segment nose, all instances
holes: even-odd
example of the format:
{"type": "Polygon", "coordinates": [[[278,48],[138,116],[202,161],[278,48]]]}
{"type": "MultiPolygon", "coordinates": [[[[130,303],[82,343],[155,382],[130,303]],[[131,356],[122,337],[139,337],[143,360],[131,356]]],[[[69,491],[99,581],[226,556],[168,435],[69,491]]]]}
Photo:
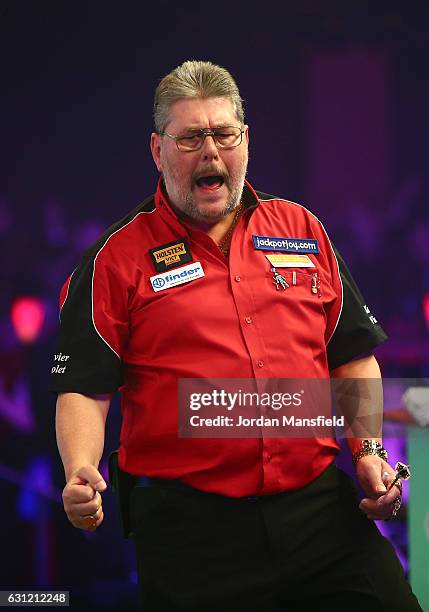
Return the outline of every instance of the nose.
{"type": "Polygon", "coordinates": [[[217,159],[219,155],[217,146],[216,145],[215,140],[213,135],[206,135],[202,148],[203,158],[206,159],[217,159]]]}

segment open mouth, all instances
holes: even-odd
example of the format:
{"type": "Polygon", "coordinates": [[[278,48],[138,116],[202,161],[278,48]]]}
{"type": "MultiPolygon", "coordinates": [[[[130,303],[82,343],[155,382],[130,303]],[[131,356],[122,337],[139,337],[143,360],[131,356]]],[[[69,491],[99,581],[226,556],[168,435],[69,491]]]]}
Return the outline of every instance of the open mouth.
{"type": "Polygon", "coordinates": [[[214,191],[222,187],[224,183],[224,178],[218,174],[213,176],[202,176],[196,180],[196,185],[200,188],[207,191],[214,191]]]}

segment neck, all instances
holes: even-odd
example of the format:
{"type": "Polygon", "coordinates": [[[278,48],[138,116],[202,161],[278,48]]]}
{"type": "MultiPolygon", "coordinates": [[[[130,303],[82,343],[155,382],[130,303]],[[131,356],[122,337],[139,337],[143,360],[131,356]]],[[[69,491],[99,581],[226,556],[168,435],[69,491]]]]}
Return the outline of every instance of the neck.
{"type": "Polygon", "coordinates": [[[197,220],[187,215],[170,202],[170,204],[177,216],[177,217],[188,225],[205,233],[211,237],[215,242],[219,243],[228,232],[233,224],[235,223],[236,217],[240,215],[242,208],[241,202],[236,206],[234,210],[224,217],[218,220],[211,222],[197,220]]]}
{"type": "Polygon", "coordinates": [[[174,206],[174,205],[170,203],[171,206],[179,219],[187,224],[193,228],[198,229],[204,232],[209,234],[212,229],[218,224],[223,222],[224,218],[220,220],[211,222],[204,221],[195,219],[187,215],[182,211],[174,206]]]}
{"type": "Polygon", "coordinates": [[[229,244],[229,241],[232,235],[233,230],[241,214],[243,208],[241,202],[240,202],[233,211],[217,223],[210,228],[207,233],[216,243],[220,245],[224,242],[229,244]]]}

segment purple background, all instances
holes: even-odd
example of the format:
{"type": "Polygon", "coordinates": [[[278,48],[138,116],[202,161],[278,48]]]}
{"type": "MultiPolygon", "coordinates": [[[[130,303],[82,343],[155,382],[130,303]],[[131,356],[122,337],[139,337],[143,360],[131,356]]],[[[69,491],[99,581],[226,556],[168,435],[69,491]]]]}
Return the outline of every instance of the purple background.
{"type": "MultiPolygon", "coordinates": [[[[428,324],[421,303],[429,293],[428,132],[427,110],[429,106],[427,11],[403,4],[363,2],[349,3],[297,0],[280,7],[265,3],[255,8],[226,4],[171,3],[160,0],[151,9],[139,2],[113,3],[19,2],[0,3],[1,126],[0,167],[0,242],[2,285],[0,307],[0,541],[10,557],[0,565],[0,588],[62,588],[70,590],[75,609],[133,606],[137,598],[132,543],[120,539],[111,492],[105,495],[106,520],[95,536],[72,529],[60,506],[63,476],[54,436],[54,398],[47,391],[51,355],[54,351],[59,288],[77,264],[84,249],[106,228],[154,191],[157,173],[149,152],[153,92],[160,78],[185,59],[207,59],[226,66],[238,80],[250,129],[249,181],[258,189],[305,204],[320,217],[344,257],[374,313],[391,338],[377,353],[386,377],[429,376],[428,324]],[[18,296],[39,297],[47,315],[39,337],[35,343],[23,345],[16,336],[10,320],[10,306],[18,296]]],[[[118,447],[119,416],[116,403],[109,418],[106,452],[118,447]]],[[[400,522],[391,524],[389,535],[394,540],[406,567],[406,535],[400,522]]],[[[394,450],[394,460],[405,457],[404,443],[394,450]]]]}

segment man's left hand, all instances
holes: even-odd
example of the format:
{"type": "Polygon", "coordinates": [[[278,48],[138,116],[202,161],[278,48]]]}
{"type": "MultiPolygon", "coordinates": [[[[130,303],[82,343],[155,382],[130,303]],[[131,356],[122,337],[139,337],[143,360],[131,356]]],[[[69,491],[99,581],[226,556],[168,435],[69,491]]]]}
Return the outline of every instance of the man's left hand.
{"type": "Polygon", "coordinates": [[[390,465],[379,457],[374,455],[368,455],[361,458],[356,465],[356,472],[359,483],[367,497],[363,498],[358,507],[366,514],[368,519],[375,520],[387,520],[391,518],[394,512],[394,505],[396,500],[401,496],[399,488],[395,485],[388,491],[389,484],[394,478],[396,473],[390,465]]]}

